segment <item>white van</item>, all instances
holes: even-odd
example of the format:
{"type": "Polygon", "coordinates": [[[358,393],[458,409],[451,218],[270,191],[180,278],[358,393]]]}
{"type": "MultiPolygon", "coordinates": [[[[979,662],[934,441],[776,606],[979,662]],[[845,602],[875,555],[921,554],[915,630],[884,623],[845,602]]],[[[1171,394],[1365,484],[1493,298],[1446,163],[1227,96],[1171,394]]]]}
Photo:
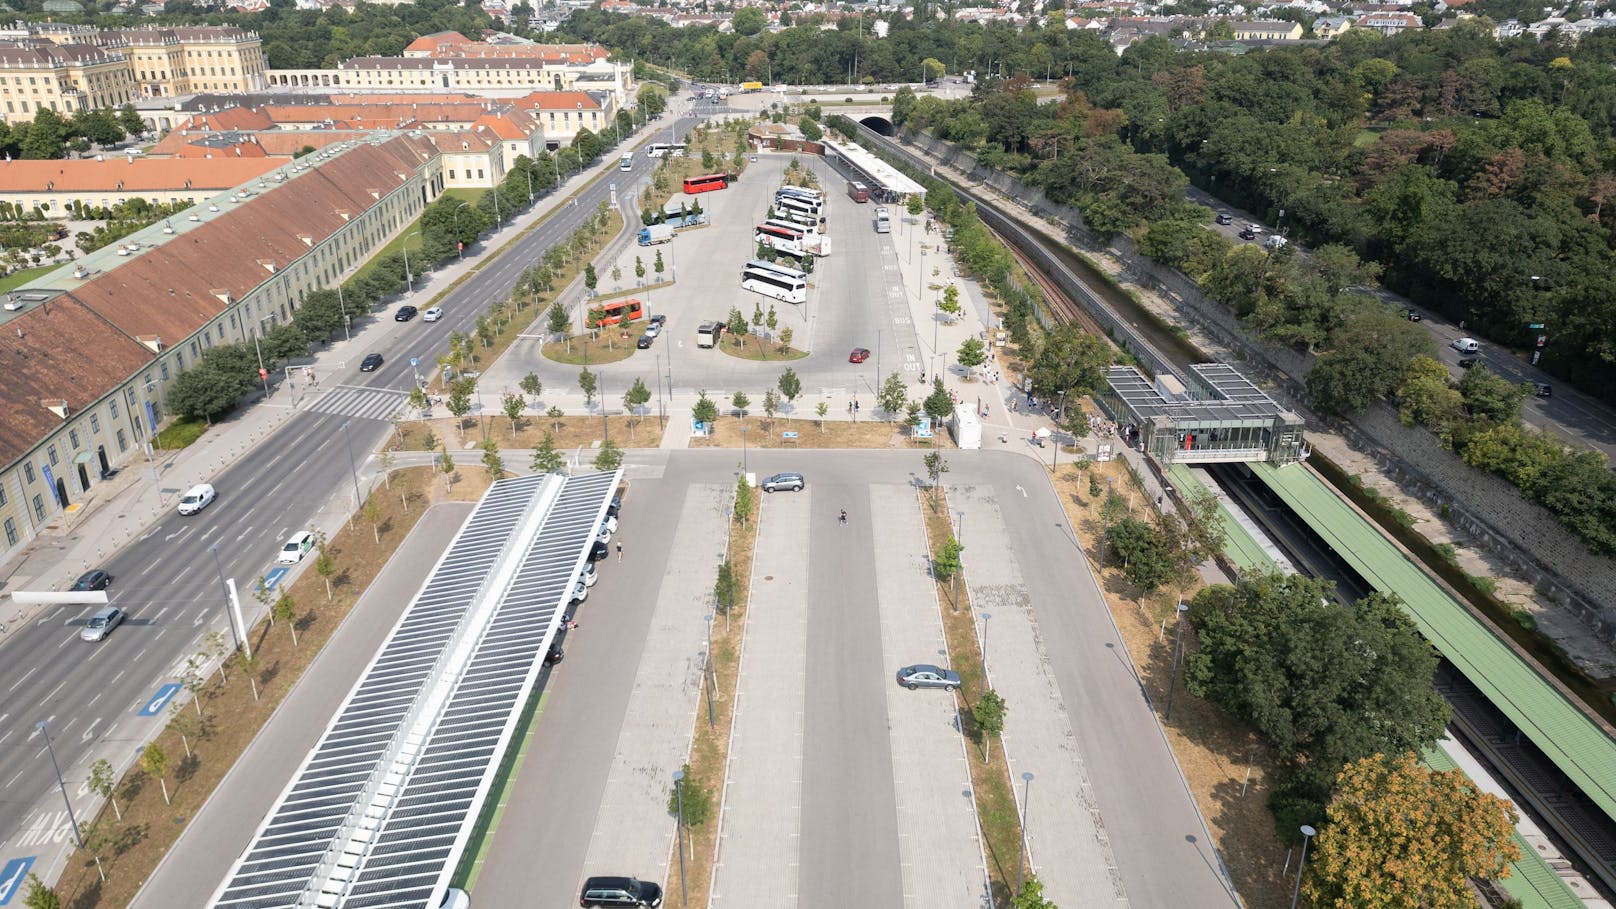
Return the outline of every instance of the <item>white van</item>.
{"type": "Polygon", "coordinates": [[[178,514],[183,515],[192,515],[207,507],[217,497],[214,488],[209,484],[204,483],[193,486],[182,498],[178,506],[178,514]]]}
{"type": "Polygon", "coordinates": [[[1470,355],[1479,353],[1479,342],[1474,339],[1466,337],[1461,337],[1451,342],[1450,346],[1461,353],[1470,355]]]}

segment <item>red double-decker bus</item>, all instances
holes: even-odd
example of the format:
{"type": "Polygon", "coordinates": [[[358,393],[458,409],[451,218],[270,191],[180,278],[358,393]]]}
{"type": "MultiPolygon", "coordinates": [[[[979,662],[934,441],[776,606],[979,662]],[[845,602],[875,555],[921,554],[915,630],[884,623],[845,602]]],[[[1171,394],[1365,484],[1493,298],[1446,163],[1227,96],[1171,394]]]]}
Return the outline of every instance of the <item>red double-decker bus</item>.
{"type": "Polygon", "coordinates": [[[711,174],[709,175],[686,178],[683,183],[684,191],[687,195],[717,190],[726,189],[730,179],[728,174],[711,174]]]}
{"type": "Polygon", "coordinates": [[[606,326],[638,320],[643,317],[643,303],[637,299],[608,302],[592,311],[597,326],[606,326]]]}

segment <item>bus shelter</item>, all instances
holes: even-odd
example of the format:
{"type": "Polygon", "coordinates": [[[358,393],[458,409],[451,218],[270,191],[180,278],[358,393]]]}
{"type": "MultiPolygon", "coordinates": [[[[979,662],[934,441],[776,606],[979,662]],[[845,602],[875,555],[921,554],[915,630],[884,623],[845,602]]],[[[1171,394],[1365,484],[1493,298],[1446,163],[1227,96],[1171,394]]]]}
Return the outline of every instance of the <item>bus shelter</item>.
{"type": "Polygon", "coordinates": [[[1098,396],[1100,405],[1117,424],[1119,434],[1132,446],[1153,456],[1159,463],[1194,462],[1265,461],[1283,465],[1307,457],[1302,417],[1284,408],[1235,369],[1222,363],[1193,365],[1182,379],[1168,372],[1150,378],[1133,366],[1113,366],[1107,373],[1107,388],[1098,396]]]}

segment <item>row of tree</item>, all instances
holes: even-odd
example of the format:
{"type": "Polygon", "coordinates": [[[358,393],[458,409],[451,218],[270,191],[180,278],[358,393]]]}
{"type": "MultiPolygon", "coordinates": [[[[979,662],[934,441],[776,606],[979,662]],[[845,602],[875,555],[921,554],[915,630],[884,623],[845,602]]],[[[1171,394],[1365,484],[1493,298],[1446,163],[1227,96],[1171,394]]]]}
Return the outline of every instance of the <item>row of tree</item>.
{"type": "MultiPolygon", "coordinates": [[[[1207,296],[1228,306],[1256,333],[1271,341],[1317,354],[1305,381],[1311,406],[1324,413],[1352,413],[1385,398],[1417,402],[1404,410],[1406,422],[1428,425],[1468,463],[1502,476],[1546,508],[1597,553],[1616,553],[1616,480],[1597,453],[1571,451],[1522,427],[1520,416],[1521,387],[1497,396],[1498,381],[1479,366],[1463,384],[1440,378],[1433,370],[1435,350],[1430,334],[1362,290],[1380,275],[1380,265],[1365,261],[1348,245],[1326,242],[1304,258],[1287,245],[1268,252],[1253,244],[1233,242],[1206,228],[1212,213],[1183,199],[1184,176],[1157,154],[1136,151],[1111,132],[1089,137],[1082,132],[1107,119],[1069,85],[1066,103],[1038,105],[1024,78],[980,85],[972,98],[954,102],[899,93],[894,119],[961,141],[976,141],[984,159],[1017,170],[1057,201],[1072,204],[1083,213],[1086,227],[1102,235],[1126,231],[1136,239],[1140,253],[1189,275],[1207,296]],[[1478,391],[1476,409],[1454,407],[1460,385],[1478,391]],[[1010,148],[1047,149],[1048,159],[1037,160],[1010,148]],[[1031,119],[1005,118],[1020,105],[1031,119]],[[1067,139],[1065,156],[1057,158],[1062,139],[1067,139]],[[984,134],[961,133],[962,124],[984,134]],[[1460,417],[1476,418],[1462,427],[1460,417]]],[[[1012,298],[1010,329],[1032,341],[1035,363],[1041,346],[1025,317],[1019,318],[1012,298]]],[[[1109,122],[1121,124],[1128,118],[1115,111],[1109,122]]],[[[1082,433],[1080,422],[1067,427],[1082,433]]]]}

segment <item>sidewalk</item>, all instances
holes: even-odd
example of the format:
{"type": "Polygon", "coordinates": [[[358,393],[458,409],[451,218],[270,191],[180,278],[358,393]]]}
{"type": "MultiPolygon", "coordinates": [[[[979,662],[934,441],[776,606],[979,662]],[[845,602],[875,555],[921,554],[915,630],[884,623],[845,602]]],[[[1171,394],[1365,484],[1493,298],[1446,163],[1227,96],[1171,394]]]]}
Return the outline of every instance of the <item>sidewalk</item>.
{"type": "MultiPolygon", "coordinates": [[[[125,462],[114,478],[94,485],[71,513],[58,515],[0,569],[0,590],[65,590],[83,571],[97,566],[138,536],[177,502],[179,496],[193,484],[208,481],[282,426],[297,409],[305,409],[322,398],[319,389],[312,396],[305,387],[294,389],[286,380],[271,385],[270,397],[243,406],[188,447],[150,462],[141,457],[125,462]]],[[[602,161],[581,175],[570,176],[557,190],[480,241],[478,253],[419,276],[414,290],[388,301],[389,308],[406,303],[424,308],[428,301],[489,260],[492,253],[569,201],[569,197],[588,181],[617,167],[617,156],[603,155],[602,161]]],[[[335,340],[313,352],[313,372],[322,377],[334,376],[337,365],[358,359],[364,351],[363,327],[349,339],[335,340]]],[[[0,628],[29,621],[42,607],[23,606],[8,597],[0,602],[0,628]]],[[[630,143],[655,135],[654,129],[628,139],[630,143]]],[[[244,608],[257,607],[243,596],[244,608]]]]}

